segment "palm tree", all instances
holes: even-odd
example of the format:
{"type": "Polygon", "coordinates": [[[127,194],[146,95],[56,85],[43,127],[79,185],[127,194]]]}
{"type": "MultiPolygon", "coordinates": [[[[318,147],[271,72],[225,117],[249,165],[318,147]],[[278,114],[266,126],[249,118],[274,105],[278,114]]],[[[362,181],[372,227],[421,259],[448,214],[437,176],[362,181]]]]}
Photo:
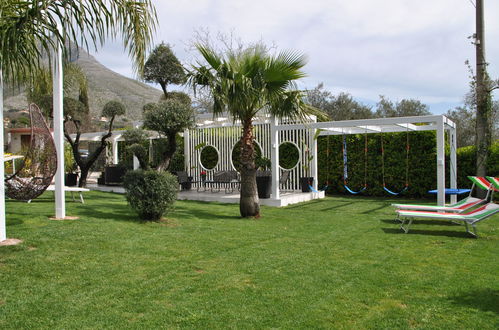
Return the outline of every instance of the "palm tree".
{"type": "Polygon", "coordinates": [[[32,73],[40,68],[43,53],[51,53],[57,44],[65,45],[69,41],[78,46],[84,46],[88,48],[89,44],[96,47],[102,44],[107,37],[118,37],[122,38],[124,46],[134,61],[134,67],[138,73],[142,73],[146,50],[149,46],[157,23],[156,11],[150,0],[27,0],[23,1],[13,0],[1,0],[0,5],[0,68],[6,81],[19,82],[30,79],[32,73]]]}
{"type": "MultiPolygon", "coordinates": [[[[143,69],[146,49],[149,45],[157,23],[156,11],[150,0],[0,0],[0,112],[3,112],[3,79],[10,83],[20,83],[32,80],[33,73],[42,67],[42,55],[51,53],[58,45],[66,45],[69,41],[78,46],[84,46],[88,48],[89,43],[95,47],[101,45],[107,37],[118,37],[122,38],[124,46],[134,61],[134,69],[140,74],[143,69]]],[[[3,190],[3,181],[0,185],[0,242],[6,238],[5,229],[5,220],[3,190]]],[[[0,156],[0,176],[3,177],[3,152],[0,156]]],[[[3,125],[0,129],[0,140],[3,145],[3,125]]],[[[64,53],[68,50],[63,47],[64,53]]],[[[0,119],[4,117],[0,113],[0,119]]]]}
{"type": "Polygon", "coordinates": [[[224,55],[219,54],[208,46],[199,44],[195,46],[208,64],[194,66],[189,74],[189,82],[196,90],[196,86],[207,89],[211,92],[214,102],[213,113],[217,115],[227,111],[234,120],[240,120],[242,127],[241,146],[241,180],[240,211],[241,217],[258,217],[260,210],[256,184],[256,175],[253,124],[252,120],[259,111],[263,109],[278,118],[287,117],[291,119],[304,119],[308,107],[303,100],[304,94],[300,91],[296,90],[295,81],[306,76],[302,70],[306,62],[304,56],[295,52],[282,52],[275,56],[271,55],[263,45],[252,46],[240,51],[229,51],[224,55]]]}

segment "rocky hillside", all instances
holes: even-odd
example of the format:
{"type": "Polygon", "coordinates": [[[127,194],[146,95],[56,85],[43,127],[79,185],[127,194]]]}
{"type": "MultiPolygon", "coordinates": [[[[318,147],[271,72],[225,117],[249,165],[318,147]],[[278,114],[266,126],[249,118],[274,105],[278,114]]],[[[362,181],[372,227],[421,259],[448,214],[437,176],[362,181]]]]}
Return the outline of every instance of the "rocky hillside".
{"type": "MultiPolygon", "coordinates": [[[[100,117],[101,112],[105,103],[111,100],[119,100],[126,106],[127,110],[126,117],[131,120],[140,120],[142,116],[142,108],[144,104],[151,102],[157,102],[162,94],[160,90],[152,87],[139,81],[128,78],[117,73],[100,64],[95,58],[82,49],[77,52],[72,52],[73,55],[71,60],[81,66],[87,76],[89,87],[89,98],[91,115],[96,118],[100,117]]],[[[5,111],[23,109],[27,107],[27,102],[25,94],[21,89],[5,90],[5,111]]]]}

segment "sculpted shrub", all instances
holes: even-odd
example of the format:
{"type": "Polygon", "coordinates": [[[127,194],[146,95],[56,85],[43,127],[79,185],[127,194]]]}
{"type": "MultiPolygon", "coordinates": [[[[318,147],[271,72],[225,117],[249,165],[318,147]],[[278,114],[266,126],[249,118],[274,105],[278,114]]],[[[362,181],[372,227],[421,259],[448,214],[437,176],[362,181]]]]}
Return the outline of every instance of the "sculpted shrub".
{"type": "Polygon", "coordinates": [[[177,196],[178,182],[176,177],[166,172],[160,172],[149,170],[147,171],[141,170],[127,172],[124,178],[124,187],[126,191],[126,198],[131,207],[137,212],[140,219],[154,221],[159,220],[173,205],[177,196]]]}

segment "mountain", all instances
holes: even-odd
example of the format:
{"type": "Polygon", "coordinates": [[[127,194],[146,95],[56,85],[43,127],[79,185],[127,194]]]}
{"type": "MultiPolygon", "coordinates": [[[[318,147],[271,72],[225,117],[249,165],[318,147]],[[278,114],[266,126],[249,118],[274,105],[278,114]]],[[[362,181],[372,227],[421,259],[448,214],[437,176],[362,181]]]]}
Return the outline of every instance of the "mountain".
{"type": "MultiPolygon", "coordinates": [[[[120,100],[126,107],[126,117],[131,120],[140,120],[142,117],[142,108],[144,104],[151,102],[157,102],[162,94],[161,91],[137,80],[131,79],[117,73],[109,69],[97,61],[94,57],[90,55],[84,50],[80,48],[76,51],[71,51],[71,61],[79,65],[83,70],[87,76],[89,91],[89,98],[90,112],[93,117],[99,118],[104,104],[112,100],[120,100]]],[[[26,96],[22,89],[6,89],[4,104],[5,111],[21,110],[27,107],[27,101],[26,96]]]]}

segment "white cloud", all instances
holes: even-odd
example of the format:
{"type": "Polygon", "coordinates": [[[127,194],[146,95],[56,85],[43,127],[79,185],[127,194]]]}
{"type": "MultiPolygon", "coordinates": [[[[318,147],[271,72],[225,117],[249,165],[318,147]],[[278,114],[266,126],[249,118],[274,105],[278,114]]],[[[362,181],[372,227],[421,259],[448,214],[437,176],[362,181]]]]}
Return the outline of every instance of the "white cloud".
{"type": "MultiPolygon", "coordinates": [[[[382,1],[362,0],[312,0],[308,1],[260,0],[247,1],[241,0],[195,0],[188,2],[155,0],[160,23],[156,36],[156,43],[163,41],[172,44],[177,55],[184,63],[191,63],[195,55],[185,46],[192,40],[195,29],[208,28],[212,34],[232,32],[246,42],[261,40],[269,44],[274,43],[280,49],[295,49],[308,55],[309,62],[305,69],[309,76],[301,84],[312,89],[318,82],[324,82],[333,92],[346,91],[357,97],[375,102],[381,93],[394,100],[405,98],[417,98],[426,103],[460,103],[468,88],[468,73],[464,61],[474,59],[474,50],[467,37],[474,32],[474,9],[469,0],[386,0],[382,1]]],[[[499,76],[499,46],[494,41],[499,39],[499,23],[493,14],[499,12],[499,1],[486,1],[486,50],[490,61],[489,72],[493,78],[499,76]]],[[[100,51],[96,57],[105,65],[130,77],[132,73],[129,59],[123,56],[122,48],[111,44],[100,51]]]]}

